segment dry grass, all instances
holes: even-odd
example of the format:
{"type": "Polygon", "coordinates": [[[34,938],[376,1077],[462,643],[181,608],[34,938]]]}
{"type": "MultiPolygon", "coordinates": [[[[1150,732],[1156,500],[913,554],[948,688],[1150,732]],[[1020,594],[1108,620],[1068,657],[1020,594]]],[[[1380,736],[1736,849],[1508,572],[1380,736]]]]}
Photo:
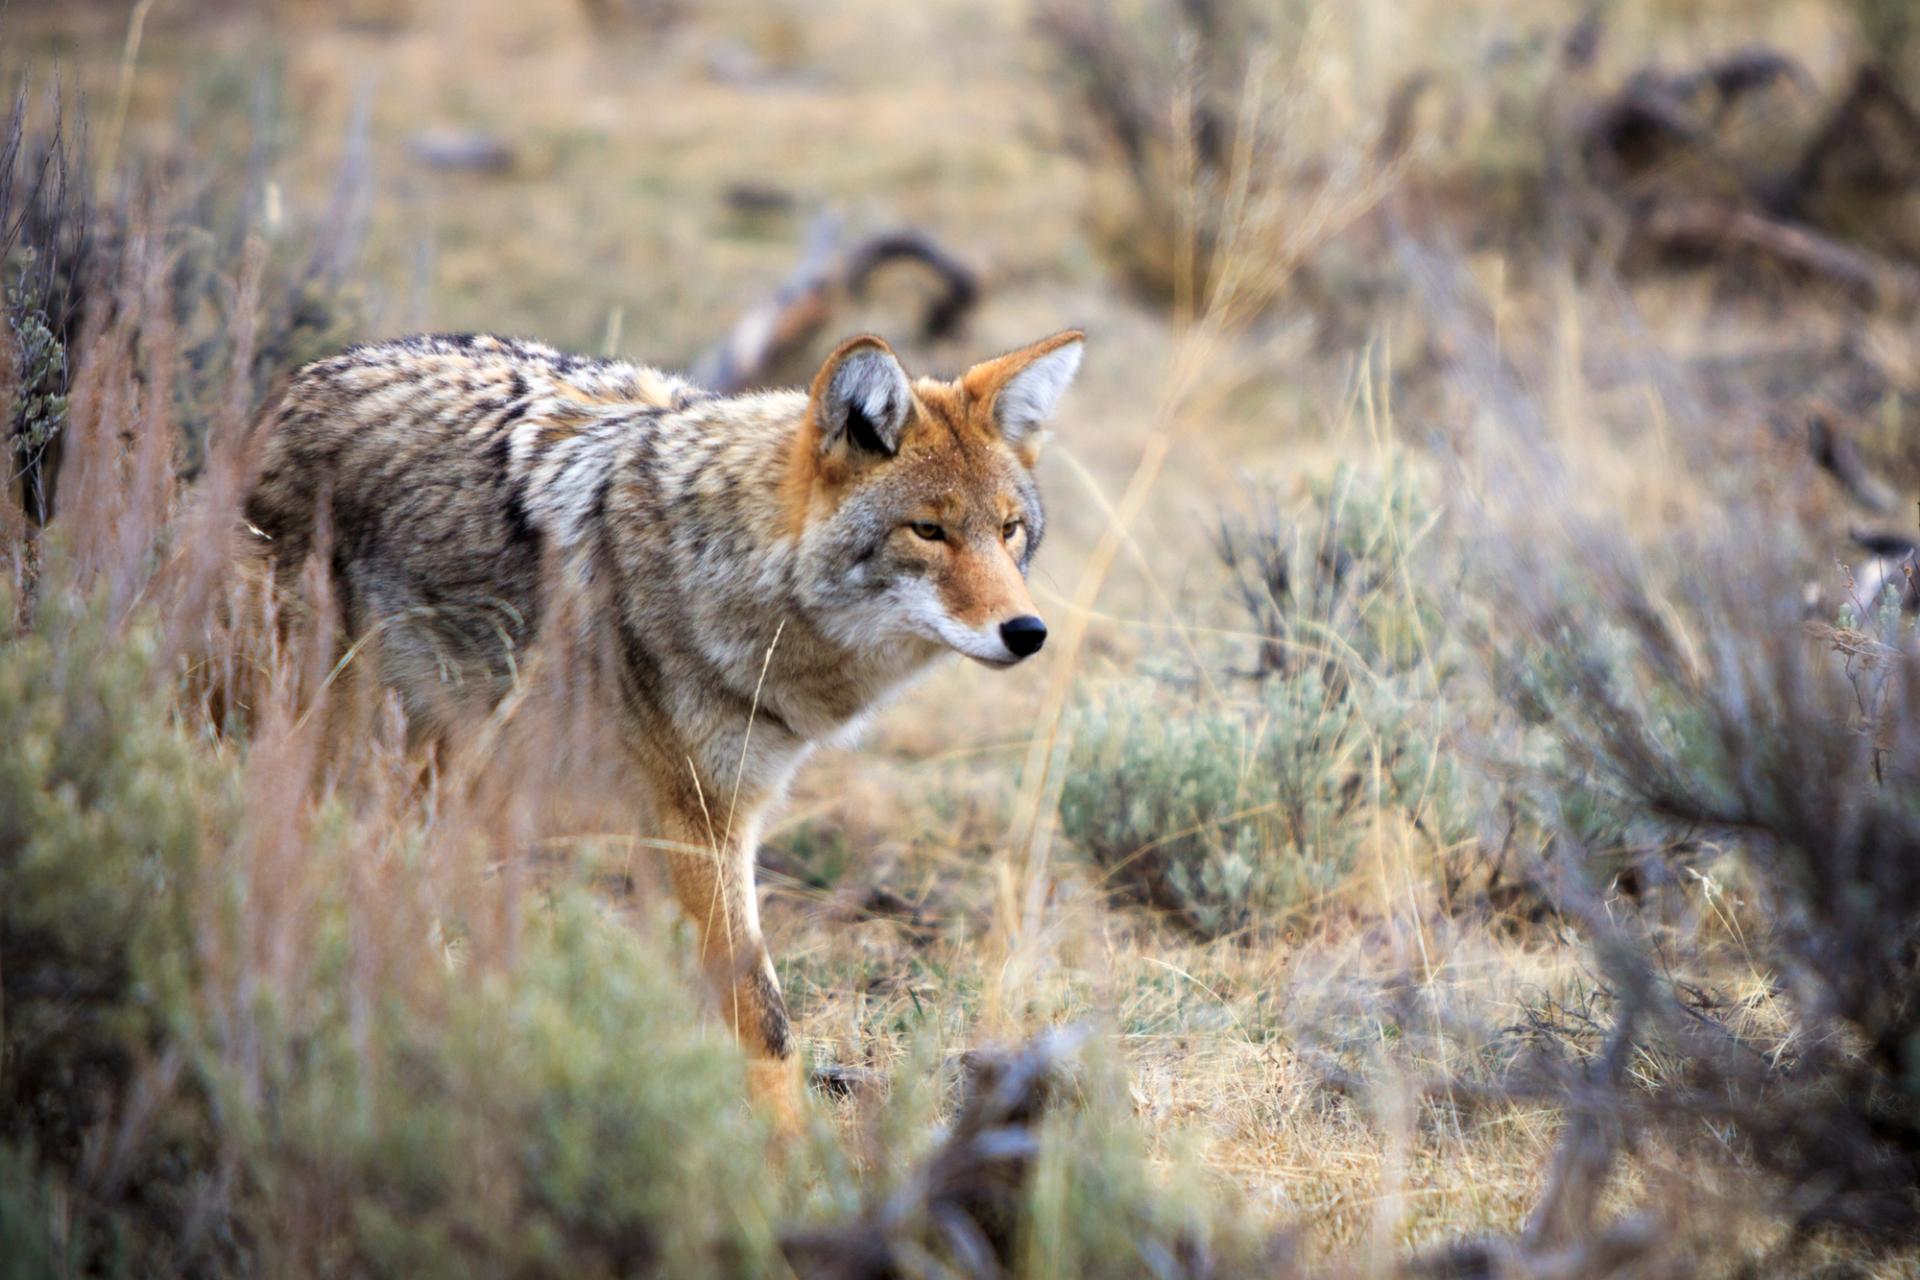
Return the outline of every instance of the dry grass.
{"type": "MultiPolygon", "coordinates": [[[[1748,378],[1720,402],[1701,368],[1712,357],[1865,332],[1887,386],[1855,425],[1877,459],[1904,451],[1916,396],[1910,317],[1870,317],[1813,290],[1754,297],[1709,274],[1637,274],[1603,244],[1579,261],[1541,245],[1540,176],[1580,99],[1653,58],[1676,63],[1761,38],[1796,50],[1822,85],[1845,75],[1846,18],[1824,1],[1620,4],[1596,64],[1558,82],[1551,50],[1571,21],[1556,8],[1364,2],[1316,13],[1271,61],[1281,86],[1259,110],[1261,131],[1285,130],[1288,166],[1236,240],[1213,235],[1200,285],[1174,270],[1162,310],[1116,279],[1088,210],[1128,179],[1062,153],[1053,67],[1017,3],[703,5],[644,31],[594,25],[594,5],[360,1],[343,17],[320,5],[210,7],[205,21],[155,5],[136,45],[117,5],[9,12],[11,47],[108,105],[112,150],[144,159],[155,187],[181,181],[268,96],[297,128],[272,139],[255,251],[299,258],[300,210],[324,209],[364,109],[375,193],[349,290],[365,331],[494,328],[670,364],[691,358],[788,265],[812,209],[838,204],[857,222],[927,226],[982,269],[984,302],[964,337],[900,348],[910,367],[942,369],[1072,322],[1091,331],[1088,365],[1041,470],[1053,531],[1033,586],[1057,633],[1042,660],[1001,676],[945,669],[884,715],[861,747],[816,758],[768,840],[765,918],[804,1052],[815,1063],[871,1068],[898,1094],[890,1121],[869,1097],[821,1098],[822,1134],[780,1177],[758,1182],[738,1168],[760,1136],[704,1092],[691,1103],[716,1121],[712,1183],[757,1188],[730,1231],[756,1249],[773,1238],[762,1213],[820,1214],[870,1200],[882,1163],[930,1145],[917,1079],[982,1043],[1087,1020],[1110,1035],[1150,1167],[1296,1237],[1300,1258],[1381,1274],[1410,1248],[1526,1230],[1570,1114],[1548,1090],[1497,1096],[1515,1059],[1589,1064],[1605,1039],[1607,976],[1538,883],[1551,824],[1513,781],[1540,743],[1503,715],[1478,640],[1512,622],[1462,584],[1508,571],[1501,545],[1560,546],[1574,528],[1614,522],[1657,586],[1741,565],[1691,561],[1671,547],[1722,545],[1730,508],[1777,513],[1789,569],[1832,586],[1849,516],[1748,378]],[[1378,476],[1403,463],[1446,521],[1398,532],[1422,550],[1387,588],[1447,600],[1423,658],[1446,693],[1451,750],[1491,778],[1469,834],[1444,842],[1384,806],[1364,808],[1345,874],[1282,921],[1207,941],[1114,894],[1106,873],[1056,829],[1075,706],[1113,679],[1177,668],[1196,707],[1232,702],[1259,643],[1209,545],[1223,499],[1262,477],[1291,512],[1341,462],[1378,476]],[[495,133],[515,156],[504,174],[436,173],[410,159],[413,134],[443,124],[495,133]],[[1390,165],[1370,161],[1398,90],[1426,72],[1410,138],[1390,165]],[[743,183],[790,193],[793,208],[743,212],[727,195],[743,183]],[[210,104],[184,130],[178,103],[210,104]]],[[[368,1011],[388,989],[427,1026],[446,1026],[465,979],[444,983],[443,922],[461,922],[455,974],[496,975],[480,998],[513,1001],[540,918],[509,855],[525,811],[497,793],[474,810],[422,808],[407,761],[378,750],[290,835],[264,807],[299,793],[318,675],[295,649],[199,633],[165,638],[165,653],[201,653],[249,705],[250,746],[184,714],[180,730],[252,800],[212,871],[271,885],[255,923],[209,922],[215,1006],[256,1008],[255,978],[286,1009],[324,1000],[316,920],[356,930],[342,1018],[367,1080],[391,1026],[368,1011]]],[[[74,407],[75,499],[104,511],[67,572],[129,598],[166,588],[184,620],[228,589],[203,519],[230,496],[238,454],[217,458],[182,510],[161,452],[176,424],[158,386],[180,335],[125,315],[89,338],[101,375],[74,407]],[[202,552],[155,575],[140,557],[156,544],[202,552]],[[107,466],[116,429],[135,443],[128,486],[107,466]]],[[[1823,1237],[1780,1255],[1787,1233],[1737,1151],[1709,1160],[1689,1130],[1642,1132],[1606,1189],[1608,1214],[1651,1213],[1681,1268],[1848,1262],[1857,1245],[1823,1237]]],[[[1790,1043],[1794,1015],[1750,940],[1769,926],[1737,874],[1710,863],[1718,894],[1691,882],[1642,904],[1605,880],[1607,911],[1646,912],[1750,1044],[1790,1043]]],[[[321,1261],[367,1149],[297,1186],[288,1266],[321,1261]]],[[[860,304],[841,326],[903,333],[916,310],[909,282],[860,304]]],[[[644,942],[593,941],[614,960],[651,964],[674,926],[642,908],[644,942]]],[[[1651,1088],[1680,1066],[1643,1046],[1625,1073],[1651,1088]]],[[[592,1063],[614,1033],[567,1023],[592,1063]]],[[[601,863],[629,870],[644,854],[598,845],[601,863]]]]}

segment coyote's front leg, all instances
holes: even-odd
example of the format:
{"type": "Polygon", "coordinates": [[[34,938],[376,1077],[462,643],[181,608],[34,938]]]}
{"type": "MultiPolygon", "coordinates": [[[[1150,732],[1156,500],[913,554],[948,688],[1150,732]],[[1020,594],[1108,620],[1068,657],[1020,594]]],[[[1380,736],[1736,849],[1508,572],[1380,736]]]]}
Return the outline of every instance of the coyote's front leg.
{"type": "Polygon", "coordinates": [[[702,967],[718,998],[721,1011],[748,1056],[749,1089],[783,1135],[798,1131],[801,1119],[800,1092],[788,1015],[760,928],[754,881],[759,816],[744,804],[706,794],[691,786],[664,799],[657,814],[677,899],[697,930],[702,967]]]}

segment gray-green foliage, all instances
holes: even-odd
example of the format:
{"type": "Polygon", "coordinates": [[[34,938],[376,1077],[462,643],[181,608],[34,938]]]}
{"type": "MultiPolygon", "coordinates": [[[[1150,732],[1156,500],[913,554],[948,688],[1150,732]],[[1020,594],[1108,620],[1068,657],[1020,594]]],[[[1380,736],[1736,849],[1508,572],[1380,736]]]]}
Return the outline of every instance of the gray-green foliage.
{"type": "Polygon", "coordinates": [[[1426,524],[1405,475],[1368,485],[1344,470],[1317,492],[1303,521],[1238,526],[1223,538],[1223,552],[1259,637],[1257,670],[1239,673],[1225,664],[1202,680],[1137,677],[1107,687],[1080,706],[1072,722],[1074,749],[1061,800],[1062,826],[1115,883],[1174,913],[1193,930],[1209,937],[1280,917],[1334,886],[1383,811],[1441,841],[1453,835],[1455,775],[1443,754],[1439,671],[1428,647],[1436,620],[1410,560],[1426,524]]]}
{"type": "Polygon", "coordinates": [[[1259,1264],[1254,1234],[1237,1228],[1234,1203],[1205,1201],[1209,1188],[1199,1169],[1179,1158],[1156,1170],[1132,1116],[1125,1077],[1107,1056],[1095,1053],[1076,1081],[1075,1097],[1042,1118],[1037,1151],[1026,1194],[1016,1274],[1035,1277],[1234,1276],[1272,1273],[1259,1264]]]}
{"type": "Polygon", "coordinates": [[[66,348],[49,325],[45,314],[32,306],[16,286],[8,290],[5,317],[14,349],[12,356],[10,435],[14,455],[10,474],[38,465],[40,457],[65,425],[69,404],[66,390],[68,369],[66,348]]]}
{"type": "MultiPolygon", "coordinates": [[[[50,595],[33,630],[0,638],[0,859],[0,990],[6,1013],[0,1083],[0,1164],[11,1213],[64,1203],[68,1212],[18,1231],[86,1267],[175,1269],[204,1263],[217,1240],[167,1239],[169,1225],[184,1220],[193,1183],[210,1165],[204,1119],[189,1080],[140,1127],[122,1131],[107,1161],[86,1156],[110,1132],[140,1067],[178,1053],[176,1034],[192,1021],[186,1003],[196,956],[185,894],[200,861],[204,828],[225,814],[229,796],[221,776],[200,764],[155,699],[150,638],[136,631],[109,647],[97,616],[50,595]]],[[[12,615],[12,602],[0,600],[0,618],[12,615]]]]}
{"type": "Polygon", "coordinates": [[[419,922],[374,918],[350,890],[356,860],[377,855],[324,822],[302,850],[325,887],[290,919],[275,918],[248,845],[248,815],[285,806],[240,803],[249,778],[240,762],[210,755],[168,714],[168,686],[147,630],[110,628],[57,594],[0,650],[0,950],[5,1016],[0,1078],[0,1198],[11,1240],[97,1273],[216,1274],[341,1268],[368,1275],[759,1274],[773,1246],[775,1191],[743,1107],[737,1055],[723,1038],[705,1035],[687,983],[645,933],[603,915],[583,891],[560,886],[526,922],[514,963],[481,971],[434,964],[383,982],[369,1000],[351,994],[368,934],[419,922]],[[246,939],[299,926],[311,935],[291,980],[261,968],[246,939]]]}
{"type": "Polygon", "coordinates": [[[356,1061],[345,1016],[306,1029],[311,1040],[291,1076],[300,1106],[267,1119],[266,1145],[327,1170],[351,1204],[351,1225],[339,1245],[375,1275],[460,1275],[486,1270],[529,1275],[758,1274],[772,1248],[775,1207],[754,1127],[745,1119],[737,1056],[722,1038],[704,1037],[685,982],[648,941],[618,920],[607,920],[580,894],[566,891],[529,932],[527,955],[513,971],[467,981],[452,976],[445,1019],[422,1020],[397,1007],[377,1031],[389,1043],[372,1074],[356,1061]]]}
{"type": "MultiPolygon", "coordinates": [[[[1715,740],[1707,713],[1711,696],[1735,696],[1734,691],[1700,688],[1697,664],[1710,660],[1738,670],[1736,647],[1751,638],[1708,633],[1712,645],[1703,652],[1651,643],[1637,590],[1590,570],[1593,580],[1611,583],[1599,591],[1562,582],[1550,625],[1492,648],[1495,680],[1514,715],[1507,760],[1512,778],[1504,797],[1543,842],[1551,838],[1595,886],[1607,886],[1630,868],[1657,869],[1672,845],[1694,843],[1698,834],[1621,784],[1620,757],[1631,756],[1640,786],[1662,774],[1661,793],[1732,811],[1742,805],[1743,762],[1715,740]],[[1636,601],[1625,609],[1608,592],[1636,601]]],[[[1836,612],[1835,648],[1851,656],[1849,680],[1864,721],[1886,717],[1900,655],[1911,648],[1914,626],[1902,608],[1902,584],[1888,582],[1877,596],[1843,602],[1836,612]]]]}

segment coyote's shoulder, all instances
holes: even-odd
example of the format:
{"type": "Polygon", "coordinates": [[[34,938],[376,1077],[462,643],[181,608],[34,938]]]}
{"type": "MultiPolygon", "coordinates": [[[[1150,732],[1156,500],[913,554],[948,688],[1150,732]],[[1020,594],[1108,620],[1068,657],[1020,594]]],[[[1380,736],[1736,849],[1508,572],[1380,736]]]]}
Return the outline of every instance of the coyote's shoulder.
{"type": "Polygon", "coordinates": [[[300,369],[268,427],[264,459],[249,500],[249,519],[275,540],[276,558],[291,564],[305,555],[321,487],[352,516],[367,501],[397,500],[443,487],[441,481],[468,477],[460,455],[477,453],[498,484],[554,445],[621,418],[672,411],[708,397],[685,381],[649,367],[566,354],[536,342],[488,335],[434,334],[356,346],[300,369]]]}
{"type": "Polygon", "coordinates": [[[520,680],[555,591],[571,593],[567,624],[601,683],[591,701],[629,765],[633,821],[670,845],[725,846],[670,859],[679,896],[701,925],[703,953],[749,1051],[776,1061],[790,1052],[784,1012],[760,938],[750,882],[759,819],[811,745],[842,731],[942,654],[958,653],[991,667],[1011,666],[1040,649],[1046,633],[1024,583],[1046,523],[1033,472],[1047,421],[1078,366],[1082,335],[1067,332],[974,366],[957,380],[910,379],[884,341],[864,336],[841,344],[806,388],[719,397],[655,368],[563,354],[536,343],[487,336],[435,335],[357,347],[302,369],[265,427],[246,511],[274,562],[288,575],[323,547],[347,642],[367,653],[405,708],[410,728],[454,744],[520,680]],[[715,831],[706,797],[728,795],[728,821],[715,831]]]}

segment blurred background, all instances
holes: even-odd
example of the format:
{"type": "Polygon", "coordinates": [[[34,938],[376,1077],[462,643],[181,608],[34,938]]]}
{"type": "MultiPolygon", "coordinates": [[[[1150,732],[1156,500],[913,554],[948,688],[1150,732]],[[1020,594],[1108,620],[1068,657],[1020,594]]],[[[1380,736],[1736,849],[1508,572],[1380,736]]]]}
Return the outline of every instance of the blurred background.
{"type": "Polygon", "coordinates": [[[0,398],[11,434],[0,731],[14,744],[0,799],[0,961],[5,1009],[0,1224],[32,1274],[761,1272],[830,1275],[1454,1275],[1905,1274],[1920,1262],[1920,753],[1911,670],[1920,469],[1920,13],[1909,0],[1123,0],[652,2],[645,0],[16,0],[0,10],[0,65],[14,101],[0,166],[0,398]],[[323,647],[244,621],[261,603],[224,554],[249,428],[296,366],[355,341],[421,330],[502,332],[683,371],[724,390],[803,383],[843,336],[880,332],[914,372],[942,374],[1070,325],[1088,330],[1088,357],[1039,470],[1051,528],[1032,583],[1057,639],[1017,672],[945,669],[885,712],[862,744],[810,763],[763,853],[767,926],[816,1094],[813,1136],[769,1162],[723,1036],[688,1007],[674,921],[629,896],[633,852],[592,841],[536,892],[509,795],[420,797],[390,725],[316,795],[307,785],[323,647]]]}

